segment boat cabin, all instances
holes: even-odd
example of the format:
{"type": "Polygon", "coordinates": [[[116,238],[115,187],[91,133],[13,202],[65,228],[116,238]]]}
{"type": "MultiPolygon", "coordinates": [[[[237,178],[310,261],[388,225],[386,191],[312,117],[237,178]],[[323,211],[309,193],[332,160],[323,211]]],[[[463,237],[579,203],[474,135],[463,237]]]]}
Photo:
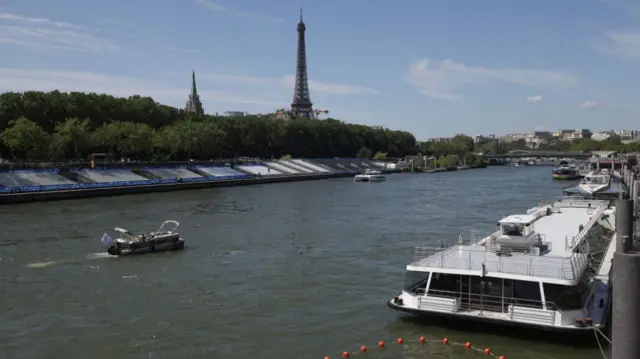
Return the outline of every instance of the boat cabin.
{"type": "Polygon", "coordinates": [[[549,251],[550,244],[546,243],[543,244],[541,236],[535,230],[535,222],[539,217],[539,215],[528,214],[524,215],[511,215],[504,218],[498,222],[499,230],[496,235],[491,237],[485,245],[489,250],[493,250],[498,255],[510,255],[514,252],[519,252],[540,255],[549,251]]]}

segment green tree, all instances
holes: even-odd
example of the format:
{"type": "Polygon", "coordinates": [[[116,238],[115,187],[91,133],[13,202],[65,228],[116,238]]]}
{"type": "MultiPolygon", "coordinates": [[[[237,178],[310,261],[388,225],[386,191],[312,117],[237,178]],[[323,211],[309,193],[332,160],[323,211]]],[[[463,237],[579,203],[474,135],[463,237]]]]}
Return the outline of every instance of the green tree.
{"type": "Polygon", "coordinates": [[[51,136],[44,131],[38,124],[23,117],[8,122],[8,126],[0,135],[0,139],[4,145],[9,149],[15,158],[27,160],[41,160],[50,158],[48,151],[51,136]]]}
{"type": "Polygon", "coordinates": [[[387,153],[383,152],[378,152],[374,155],[374,159],[379,160],[386,160],[387,158],[387,153]]]}
{"type": "MultiPolygon", "coordinates": [[[[387,153],[389,157],[402,157],[417,153],[417,144],[414,136],[407,132],[347,123],[334,119],[281,121],[259,116],[247,116],[240,118],[233,118],[205,115],[193,115],[182,110],[159,104],[148,97],[136,96],[121,98],[100,94],[49,92],[30,92],[20,93],[5,93],[0,95],[0,130],[6,130],[12,121],[24,115],[54,138],[47,156],[62,159],[83,157],[93,152],[104,152],[119,156],[142,159],[163,159],[184,160],[190,157],[198,159],[243,156],[270,158],[288,154],[294,157],[352,157],[364,147],[372,153],[387,153]]],[[[16,157],[28,156],[25,152],[13,151],[16,157]]],[[[22,148],[27,144],[17,144],[13,141],[13,149],[22,148]]],[[[10,149],[4,146],[5,153],[10,149]]]]}
{"type": "Polygon", "coordinates": [[[361,158],[370,158],[372,154],[372,151],[367,148],[363,146],[364,147],[361,147],[356,156],[356,157],[361,158]]]}
{"type": "Polygon", "coordinates": [[[89,120],[81,120],[77,118],[68,118],[65,122],[57,124],[51,142],[51,150],[54,158],[74,158],[76,159],[85,158],[88,153],[90,136],[89,124],[89,120]]]}

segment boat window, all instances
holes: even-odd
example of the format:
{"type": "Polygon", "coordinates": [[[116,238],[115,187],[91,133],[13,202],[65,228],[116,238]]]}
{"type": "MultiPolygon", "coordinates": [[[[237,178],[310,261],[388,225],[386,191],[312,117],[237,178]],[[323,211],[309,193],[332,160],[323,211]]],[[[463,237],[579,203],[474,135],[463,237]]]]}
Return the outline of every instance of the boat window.
{"type": "Polygon", "coordinates": [[[421,292],[423,293],[429,278],[429,272],[413,271],[407,271],[405,275],[405,281],[404,290],[411,293],[421,292]]]}
{"type": "Polygon", "coordinates": [[[523,225],[517,224],[503,224],[502,227],[502,231],[504,235],[513,236],[523,236],[523,225]]]}
{"type": "Polygon", "coordinates": [[[460,291],[460,275],[447,274],[441,273],[434,273],[432,277],[429,289],[429,294],[446,295],[450,294],[453,295],[460,291]]]}
{"type": "Polygon", "coordinates": [[[540,291],[539,282],[517,281],[513,281],[513,295],[516,305],[521,306],[538,307],[542,308],[541,299],[541,295],[540,291]]]}
{"type": "Polygon", "coordinates": [[[583,282],[575,286],[567,286],[552,284],[543,284],[545,294],[545,298],[547,302],[555,304],[555,307],[560,310],[573,310],[582,308],[585,299],[589,292],[589,286],[583,282]]]}

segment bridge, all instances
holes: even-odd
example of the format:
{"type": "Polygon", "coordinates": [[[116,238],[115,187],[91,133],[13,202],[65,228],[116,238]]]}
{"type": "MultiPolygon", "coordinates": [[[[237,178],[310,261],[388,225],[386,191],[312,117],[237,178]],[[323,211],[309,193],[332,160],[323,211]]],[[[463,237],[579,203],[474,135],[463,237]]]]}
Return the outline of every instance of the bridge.
{"type": "Polygon", "coordinates": [[[486,159],[495,159],[518,158],[562,158],[583,159],[587,159],[593,156],[591,152],[573,151],[540,151],[518,150],[512,150],[507,153],[503,154],[484,154],[480,156],[486,159]]]}

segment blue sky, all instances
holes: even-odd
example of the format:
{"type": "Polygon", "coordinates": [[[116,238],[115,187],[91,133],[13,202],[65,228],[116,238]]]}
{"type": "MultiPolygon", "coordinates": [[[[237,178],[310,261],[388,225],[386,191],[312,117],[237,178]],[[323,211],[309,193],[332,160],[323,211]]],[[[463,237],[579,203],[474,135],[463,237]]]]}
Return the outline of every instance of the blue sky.
{"type": "Polygon", "coordinates": [[[171,105],[184,107],[190,84],[190,71],[195,68],[206,113],[234,110],[263,113],[290,106],[295,69],[296,29],[300,6],[304,6],[311,96],[316,108],[330,110],[330,115],[344,121],[409,130],[419,139],[463,133],[484,134],[581,127],[594,130],[636,128],[640,104],[640,2],[629,0],[540,0],[535,2],[511,0],[466,1],[462,0],[270,0],[109,0],[2,0],[0,10],[0,91],[48,90],[105,92],[119,96],[142,94],[171,105]]]}

